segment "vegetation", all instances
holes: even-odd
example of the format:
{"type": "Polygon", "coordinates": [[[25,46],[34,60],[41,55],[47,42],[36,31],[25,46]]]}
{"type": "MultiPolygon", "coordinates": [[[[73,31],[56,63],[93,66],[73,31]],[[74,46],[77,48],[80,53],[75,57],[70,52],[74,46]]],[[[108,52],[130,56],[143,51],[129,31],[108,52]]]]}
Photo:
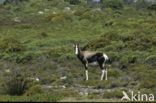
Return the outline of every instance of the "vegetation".
{"type": "Polygon", "coordinates": [[[100,3],[100,10],[94,4],[92,8],[88,8],[88,4],[83,0],[31,0],[27,1],[23,0],[6,0],[7,3],[0,5],[0,78],[0,101],[10,101],[8,102],[20,101],[37,102],[35,101],[46,102],[65,101],[66,98],[74,98],[75,101],[82,100],[86,101],[99,100],[104,101],[106,98],[109,101],[120,101],[123,91],[133,90],[156,95],[156,87],[155,83],[156,75],[156,28],[156,19],[155,3],[150,3],[143,0],[139,0],[135,3],[126,3],[121,0],[103,0],[100,3]],[[104,52],[108,55],[109,59],[105,66],[108,70],[108,80],[100,81],[101,71],[98,67],[89,66],[89,80],[85,82],[85,69],[74,53],[73,42],[79,43],[82,49],[83,50],[87,50],[104,52]],[[63,10],[68,7],[71,9],[67,11],[63,10]],[[33,78],[38,78],[37,80],[33,78]]]}

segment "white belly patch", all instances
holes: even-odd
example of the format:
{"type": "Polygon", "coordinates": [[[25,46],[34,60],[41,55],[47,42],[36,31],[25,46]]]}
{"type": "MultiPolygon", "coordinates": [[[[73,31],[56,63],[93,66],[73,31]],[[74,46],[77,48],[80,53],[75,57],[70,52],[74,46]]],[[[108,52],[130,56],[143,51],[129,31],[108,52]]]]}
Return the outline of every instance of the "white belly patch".
{"type": "Polygon", "coordinates": [[[93,63],[89,63],[89,65],[98,65],[98,62],[91,62],[93,63]]]}

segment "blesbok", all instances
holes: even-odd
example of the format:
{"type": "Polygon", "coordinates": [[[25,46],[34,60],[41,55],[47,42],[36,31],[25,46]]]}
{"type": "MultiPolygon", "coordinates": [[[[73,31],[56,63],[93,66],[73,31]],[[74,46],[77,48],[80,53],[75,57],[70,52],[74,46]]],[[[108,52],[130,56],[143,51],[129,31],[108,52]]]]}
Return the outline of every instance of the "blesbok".
{"type": "Polygon", "coordinates": [[[101,79],[102,81],[105,73],[105,80],[107,80],[107,68],[104,67],[105,63],[108,59],[108,56],[104,53],[100,52],[86,51],[81,51],[80,46],[79,48],[79,44],[74,44],[75,52],[75,53],[80,61],[83,63],[81,64],[84,64],[86,71],[86,80],[88,80],[88,65],[99,65],[102,71],[101,79]]]}

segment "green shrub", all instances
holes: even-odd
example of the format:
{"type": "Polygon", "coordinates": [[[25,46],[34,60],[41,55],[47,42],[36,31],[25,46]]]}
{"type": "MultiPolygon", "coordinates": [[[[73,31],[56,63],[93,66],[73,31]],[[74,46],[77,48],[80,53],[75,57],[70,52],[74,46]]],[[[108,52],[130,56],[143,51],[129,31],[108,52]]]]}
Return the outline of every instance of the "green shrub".
{"type": "Polygon", "coordinates": [[[29,82],[25,76],[23,74],[16,72],[14,73],[13,71],[13,73],[9,75],[10,76],[6,78],[4,82],[3,87],[4,93],[11,95],[20,95],[24,94],[29,87],[28,86],[29,82]]]}
{"type": "Polygon", "coordinates": [[[60,54],[59,50],[56,49],[52,49],[44,53],[48,56],[51,56],[56,57],[60,56],[60,54]]]}
{"type": "Polygon", "coordinates": [[[91,99],[99,99],[100,97],[100,95],[95,93],[91,93],[93,94],[89,94],[88,98],[91,99]]]}
{"type": "Polygon", "coordinates": [[[73,5],[77,5],[81,3],[81,0],[65,0],[63,1],[68,2],[73,5]]]}
{"type": "Polygon", "coordinates": [[[74,15],[79,16],[81,16],[86,12],[90,11],[90,9],[78,9],[74,14],[74,15]]]}
{"type": "Polygon", "coordinates": [[[150,89],[156,87],[155,80],[154,79],[150,79],[148,80],[146,79],[142,81],[141,82],[139,86],[139,88],[146,88],[150,89]]]}
{"type": "Polygon", "coordinates": [[[121,71],[117,69],[110,69],[109,71],[108,69],[108,74],[112,77],[117,78],[121,75],[121,71]]]}
{"type": "Polygon", "coordinates": [[[25,52],[23,54],[19,55],[14,55],[17,57],[15,59],[16,63],[26,63],[31,61],[35,55],[33,54],[35,53],[25,52]]]}
{"type": "Polygon", "coordinates": [[[153,65],[156,65],[156,55],[152,55],[148,57],[147,57],[145,61],[147,61],[145,62],[153,65]]]}
{"type": "Polygon", "coordinates": [[[39,36],[44,38],[48,36],[49,35],[45,32],[41,32],[39,35],[39,36]]]}
{"type": "Polygon", "coordinates": [[[19,24],[21,25],[17,25],[16,27],[22,29],[28,29],[32,28],[32,24],[19,24]]]}
{"type": "Polygon", "coordinates": [[[30,88],[29,89],[25,94],[27,96],[32,96],[37,94],[41,94],[45,92],[44,91],[40,85],[37,85],[33,86],[30,88]]]}
{"type": "Polygon", "coordinates": [[[44,93],[42,94],[37,94],[29,98],[29,101],[34,102],[56,102],[62,99],[62,96],[61,95],[56,93],[52,93],[48,94],[49,93],[44,93]]]}
{"type": "Polygon", "coordinates": [[[50,20],[55,23],[66,21],[72,21],[72,15],[71,15],[67,13],[61,13],[63,14],[58,14],[50,20]]]}
{"type": "Polygon", "coordinates": [[[115,41],[120,40],[121,37],[120,36],[117,31],[116,33],[114,30],[112,31],[113,30],[109,31],[108,31],[104,33],[101,37],[106,38],[108,38],[110,40],[114,40],[115,41]]]}
{"type": "Polygon", "coordinates": [[[56,14],[48,14],[46,15],[45,16],[45,20],[49,21],[54,17],[58,15],[56,14]]]}
{"type": "Polygon", "coordinates": [[[105,53],[107,51],[116,51],[116,47],[113,45],[109,45],[105,47],[104,49],[105,53]]]}
{"type": "Polygon", "coordinates": [[[98,38],[94,40],[88,42],[84,47],[84,49],[89,48],[95,49],[104,47],[110,45],[111,43],[109,39],[104,37],[100,37],[102,38],[98,38]]]}
{"type": "Polygon", "coordinates": [[[6,5],[7,4],[13,4],[17,5],[23,2],[29,1],[31,0],[5,0],[4,4],[6,5]]]}
{"type": "Polygon", "coordinates": [[[54,23],[58,23],[66,21],[72,21],[72,14],[68,13],[59,13],[57,14],[48,14],[45,16],[45,20],[50,21],[54,23]]]}
{"type": "Polygon", "coordinates": [[[23,44],[22,43],[21,44],[19,40],[14,37],[7,37],[0,40],[0,48],[1,50],[0,51],[4,52],[8,52],[6,53],[11,52],[20,52],[25,50],[25,48],[23,44]]]}
{"type": "Polygon", "coordinates": [[[128,56],[123,56],[120,60],[121,63],[135,63],[137,58],[138,57],[134,55],[130,56],[132,55],[128,56]]]}
{"type": "Polygon", "coordinates": [[[118,52],[108,52],[107,54],[109,57],[109,62],[111,63],[115,61],[117,61],[121,58],[120,57],[118,52]]]}
{"type": "Polygon", "coordinates": [[[132,34],[127,34],[122,36],[121,37],[121,38],[123,42],[130,41],[134,40],[135,38],[136,37],[132,34]]]}
{"type": "Polygon", "coordinates": [[[78,93],[72,90],[62,90],[58,93],[60,94],[64,97],[73,97],[78,96],[78,93]]]}
{"type": "Polygon", "coordinates": [[[113,81],[110,86],[110,88],[120,87],[121,86],[121,82],[117,81],[113,81]]]}
{"type": "Polygon", "coordinates": [[[91,20],[94,16],[94,15],[93,11],[89,10],[88,10],[81,15],[81,19],[86,19],[91,20]]]}
{"type": "Polygon", "coordinates": [[[104,7],[107,8],[119,9],[123,8],[123,0],[102,0],[104,7]]]}
{"type": "Polygon", "coordinates": [[[50,94],[46,93],[42,93],[44,94],[38,94],[31,96],[4,96],[0,97],[0,101],[5,102],[18,102],[16,101],[21,102],[56,102],[62,99],[61,95],[60,95],[56,93],[48,93],[50,94]]]}
{"type": "MultiPolygon", "coordinates": [[[[94,88],[99,89],[109,88],[110,84],[111,83],[107,81],[103,81],[101,82],[97,82],[94,88]]],[[[105,80],[105,77],[104,78],[105,80]]]]}
{"type": "Polygon", "coordinates": [[[150,5],[147,7],[149,10],[156,10],[156,3],[154,3],[150,5]]]}
{"type": "Polygon", "coordinates": [[[123,96],[122,91],[116,90],[115,91],[105,92],[104,93],[103,98],[122,98],[123,96]]]}
{"type": "Polygon", "coordinates": [[[147,8],[149,4],[147,0],[137,0],[136,3],[136,8],[138,9],[143,8],[147,8]]]}
{"type": "MultiPolygon", "coordinates": [[[[108,20],[106,21],[105,26],[110,26],[115,24],[113,23],[117,22],[113,19],[108,20]]],[[[109,31],[104,34],[108,34],[106,33],[110,34],[112,33],[110,32],[115,33],[114,31],[109,31]]]]}

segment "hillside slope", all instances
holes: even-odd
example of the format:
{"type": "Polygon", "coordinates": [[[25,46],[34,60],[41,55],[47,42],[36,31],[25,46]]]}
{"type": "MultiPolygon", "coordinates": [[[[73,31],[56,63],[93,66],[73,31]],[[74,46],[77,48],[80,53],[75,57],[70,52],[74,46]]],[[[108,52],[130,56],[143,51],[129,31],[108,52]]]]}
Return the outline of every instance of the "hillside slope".
{"type": "MultiPolygon", "coordinates": [[[[101,10],[93,9],[95,8],[89,9],[82,5],[70,5],[69,3],[62,0],[39,0],[30,0],[30,2],[24,2],[18,5],[13,5],[9,4],[0,6],[0,80],[0,95],[2,95],[6,98],[0,98],[0,101],[5,101],[9,100],[18,101],[32,101],[25,95],[30,93],[27,92],[19,98],[19,97],[6,96],[9,92],[4,90],[4,85],[7,85],[7,78],[13,78],[17,72],[27,77],[36,77],[40,80],[34,83],[42,87],[46,94],[53,93],[59,93],[63,99],[67,98],[66,102],[73,98],[77,100],[86,99],[92,100],[96,99],[112,101],[120,100],[122,97],[122,90],[127,91],[132,90],[137,93],[139,91],[143,94],[153,94],[156,96],[156,55],[156,11],[152,11],[145,9],[139,9],[137,10],[131,7],[127,7],[119,10],[115,9],[107,8],[101,10]],[[85,69],[74,53],[73,42],[79,43],[83,50],[99,51],[104,52],[108,55],[110,59],[106,65],[108,69],[108,80],[100,81],[101,71],[99,67],[89,66],[89,80],[85,82],[85,69]],[[66,7],[70,7],[69,11],[66,7]]],[[[44,101],[49,97],[41,94],[43,101],[44,101]]],[[[38,95],[33,97],[34,100],[38,95]]],[[[53,101],[49,99],[46,101],[53,101]]]]}

